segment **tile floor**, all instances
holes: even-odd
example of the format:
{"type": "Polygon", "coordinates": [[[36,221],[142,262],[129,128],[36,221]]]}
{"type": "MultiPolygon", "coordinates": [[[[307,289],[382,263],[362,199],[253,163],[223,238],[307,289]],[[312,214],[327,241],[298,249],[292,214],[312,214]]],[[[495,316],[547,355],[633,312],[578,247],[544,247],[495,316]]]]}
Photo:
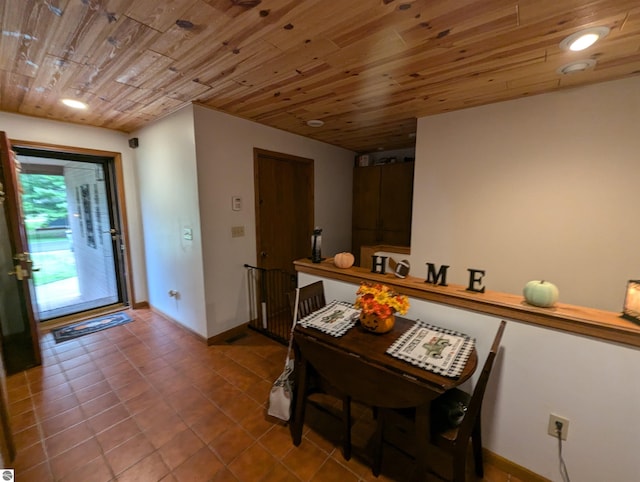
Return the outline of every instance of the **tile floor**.
{"type": "MultiPolygon", "coordinates": [[[[134,322],[56,345],[49,333],[42,337],[43,365],[9,377],[7,381],[12,426],[18,453],[13,465],[19,482],[77,481],[82,482],[132,481],[140,482],[168,481],[265,481],[383,481],[412,479],[413,464],[404,455],[385,448],[382,475],[376,479],[369,470],[366,442],[373,430],[370,411],[362,407],[354,407],[354,455],[348,463],[342,458],[337,437],[339,423],[322,410],[309,408],[304,438],[299,448],[292,445],[287,425],[266,416],[266,402],[271,383],[281,371],[286,348],[253,331],[232,342],[208,347],[184,330],[149,310],[130,311],[134,322]]],[[[484,481],[499,482],[516,479],[488,465],[484,481]]]]}

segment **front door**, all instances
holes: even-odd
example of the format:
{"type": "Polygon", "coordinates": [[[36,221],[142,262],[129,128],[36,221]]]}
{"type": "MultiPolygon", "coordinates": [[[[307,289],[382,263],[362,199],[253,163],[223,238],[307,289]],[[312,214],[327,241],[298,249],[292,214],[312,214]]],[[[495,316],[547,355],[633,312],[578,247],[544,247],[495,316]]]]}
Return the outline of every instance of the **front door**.
{"type": "Polygon", "coordinates": [[[22,202],[26,223],[26,231],[32,258],[38,270],[34,275],[36,298],[36,310],[41,321],[53,320],[57,324],[61,318],[89,311],[126,306],[127,294],[124,270],[124,255],[118,209],[114,163],[115,154],[95,151],[72,152],[15,143],[14,148],[21,163],[22,202]]]}
{"type": "Polygon", "coordinates": [[[287,338],[291,320],[287,292],[295,289],[297,276],[293,264],[294,260],[310,256],[311,248],[311,239],[314,223],[314,189],[313,160],[263,150],[254,149],[255,196],[256,202],[256,231],[257,263],[261,273],[261,283],[258,289],[261,295],[262,308],[259,312],[262,319],[260,325],[279,338],[287,338]]]}
{"type": "Polygon", "coordinates": [[[6,370],[11,374],[41,363],[38,329],[32,303],[33,284],[32,279],[32,270],[33,266],[27,240],[22,207],[19,178],[20,174],[20,165],[4,132],[0,132],[0,243],[0,331],[6,370]]]}

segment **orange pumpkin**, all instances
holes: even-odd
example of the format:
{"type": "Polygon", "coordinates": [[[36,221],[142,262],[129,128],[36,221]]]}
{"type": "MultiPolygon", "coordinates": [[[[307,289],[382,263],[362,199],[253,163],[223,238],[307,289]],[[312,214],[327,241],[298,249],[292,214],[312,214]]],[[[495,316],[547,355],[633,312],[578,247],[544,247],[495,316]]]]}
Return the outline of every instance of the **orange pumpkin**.
{"type": "Polygon", "coordinates": [[[393,314],[386,318],[381,318],[373,314],[367,314],[361,313],[360,318],[361,325],[368,331],[375,333],[381,334],[386,333],[392,330],[394,326],[395,322],[395,317],[393,314]]]}
{"type": "Polygon", "coordinates": [[[354,257],[352,253],[346,252],[337,253],[334,257],[334,263],[336,267],[344,269],[349,268],[354,265],[354,257]]]}

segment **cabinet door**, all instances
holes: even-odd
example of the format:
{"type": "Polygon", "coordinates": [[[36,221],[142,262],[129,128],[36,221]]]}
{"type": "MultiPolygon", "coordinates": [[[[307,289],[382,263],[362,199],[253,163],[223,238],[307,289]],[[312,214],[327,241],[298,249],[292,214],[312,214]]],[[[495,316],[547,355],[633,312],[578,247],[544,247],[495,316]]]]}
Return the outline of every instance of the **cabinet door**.
{"type": "Polygon", "coordinates": [[[358,167],[354,169],[353,186],[353,201],[352,224],[353,229],[367,229],[374,230],[379,228],[379,206],[380,182],[381,170],[379,166],[373,167],[358,167]]]}
{"type": "Polygon", "coordinates": [[[414,164],[413,162],[391,164],[384,166],[380,187],[380,217],[381,241],[386,244],[401,245],[408,246],[410,242],[413,190],[414,164]]]}
{"type": "Polygon", "coordinates": [[[354,264],[357,266],[363,266],[361,258],[361,246],[373,246],[379,244],[378,235],[379,231],[374,229],[353,229],[352,234],[352,252],[355,258],[354,264]]]}

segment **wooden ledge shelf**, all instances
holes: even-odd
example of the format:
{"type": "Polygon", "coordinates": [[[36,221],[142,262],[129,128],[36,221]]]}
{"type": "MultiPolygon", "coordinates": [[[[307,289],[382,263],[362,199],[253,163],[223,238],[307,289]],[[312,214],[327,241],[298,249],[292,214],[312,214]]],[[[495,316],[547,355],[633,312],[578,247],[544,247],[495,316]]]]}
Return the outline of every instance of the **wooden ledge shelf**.
{"type": "Polygon", "coordinates": [[[539,308],[527,304],[522,296],[486,290],[484,294],[466,291],[465,286],[457,285],[439,286],[426,283],[424,279],[410,276],[404,279],[397,278],[393,273],[381,274],[373,273],[368,269],[357,267],[342,269],[335,267],[332,258],[319,263],[313,263],[308,260],[299,260],[294,262],[297,272],[358,284],[362,281],[380,282],[393,287],[399,292],[415,298],[494,316],[559,330],[564,332],[582,335],[598,339],[616,342],[640,348],[640,326],[620,317],[619,313],[578,306],[559,303],[552,308],[539,308]]]}

